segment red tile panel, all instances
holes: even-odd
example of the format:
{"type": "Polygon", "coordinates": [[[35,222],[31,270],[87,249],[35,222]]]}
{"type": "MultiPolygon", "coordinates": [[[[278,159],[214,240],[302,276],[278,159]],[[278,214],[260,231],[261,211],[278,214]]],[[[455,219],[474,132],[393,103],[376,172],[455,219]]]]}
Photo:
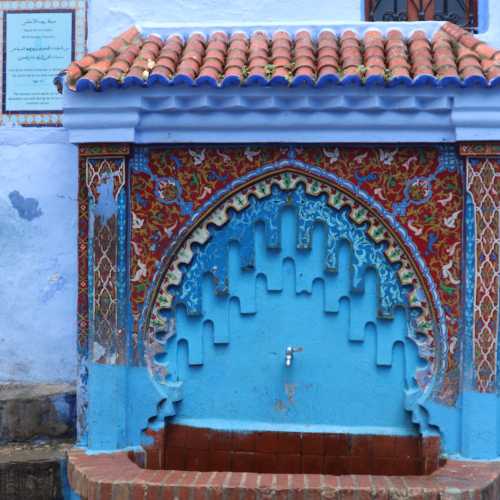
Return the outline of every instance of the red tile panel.
{"type": "Polygon", "coordinates": [[[218,81],[224,73],[224,69],[226,61],[226,57],[228,41],[228,37],[226,33],[218,32],[211,35],[206,48],[205,56],[202,63],[199,76],[202,77],[208,77],[212,78],[216,81],[218,81]]]}
{"type": "Polygon", "coordinates": [[[151,75],[162,76],[171,79],[175,73],[179,63],[183,48],[183,40],[178,36],[171,36],[166,41],[160,52],[159,56],[155,62],[155,65],[151,71],[151,75]]]}
{"type": "Polygon", "coordinates": [[[253,84],[292,85],[308,84],[322,86],[327,82],[366,84],[421,84],[423,78],[432,85],[480,83],[484,86],[498,83],[493,80],[500,76],[500,52],[470,33],[451,23],[445,23],[430,39],[424,31],[415,31],[408,37],[394,27],[385,33],[376,28],[362,27],[335,33],[331,30],[322,30],[316,38],[307,29],[292,33],[281,30],[271,33],[257,31],[251,34],[240,32],[216,32],[207,37],[200,33],[194,33],[185,39],[178,35],[172,35],[163,39],[155,34],[143,35],[134,26],[100,49],[71,64],[65,72],[69,89],[78,90],[138,85],[143,86],[179,84],[220,86],[253,84]]]}
{"type": "Polygon", "coordinates": [[[433,37],[432,42],[434,65],[436,69],[437,75],[439,78],[450,77],[458,77],[456,60],[453,47],[452,40],[444,31],[440,31],[433,37]]]}
{"type": "Polygon", "coordinates": [[[393,29],[388,32],[386,43],[386,56],[387,64],[389,69],[390,77],[405,77],[410,78],[410,74],[411,68],[408,47],[405,39],[403,35],[399,30],[393,29]]]}
{"type": "Polygon", "coordinates": [[[227,77],[234,77],[241,81],[247,77],[248,73],[249,42],[244,33],[236,33],[231,35],[228,47],[224,75],[227,77]]]}
{"type": "Polygon", "coordinates": [[[434,75],[432,49],[431,41],[421,32],[416,32],[411,35],[408,46],[410,62],[411,62],[411,72],[416,77],[423,75],[434,75]]]}
{"type": "Polygon", "coordinates": [[[169,424],[164,430],[148,433],[155,442],[146,447],[144,452],[129,452],[130,458],[135,464],[148,469],[172,469],[206,471],[227,471],[269,473],[345,474],[429,474],[438,469],[441,443],[439,437],[360,435],[264,431],[254,432],[228,431],[189,427],[178,424],[169,424]]]}

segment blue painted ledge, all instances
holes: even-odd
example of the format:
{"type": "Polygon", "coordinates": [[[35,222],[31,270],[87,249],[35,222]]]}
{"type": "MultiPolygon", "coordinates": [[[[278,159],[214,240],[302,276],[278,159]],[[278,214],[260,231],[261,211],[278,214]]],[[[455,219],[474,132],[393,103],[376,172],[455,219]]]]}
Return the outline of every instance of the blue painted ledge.
{"type": "Polygon", "coordinates": [[[136,87],[115,89],[111,88],[102,93],[93,91],[75,93],[65,89],[63,122],[72,143],[99,142],[174,143],[247,143],[291,142],[306,143],[332,142],[343,143],[419,142],[432,143],[486,140],[500,140],[500,87],[487,89],[477,88],[375,87],[293,88],[271,87],[223,88],[156,87],[150,88],[136,87]]]}

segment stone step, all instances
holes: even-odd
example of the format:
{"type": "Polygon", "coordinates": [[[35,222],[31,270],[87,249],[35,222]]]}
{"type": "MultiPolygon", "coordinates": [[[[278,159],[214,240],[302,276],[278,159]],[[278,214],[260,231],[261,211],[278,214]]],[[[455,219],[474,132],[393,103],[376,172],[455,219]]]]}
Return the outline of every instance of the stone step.
{"type": "Polygon", "coordinates": [[[76,400],[75,387],[69,384],[28,384],[6,383],[0,385],[0,445],[16,442],[37,442],[55,439],[65,439],[70,440],[75,438],[76,400]]]}
{"type": "Polygon", "coordinates": [[[5,500],[61,500],[65,498],[66,484],[66,452],[73,444],[69,442],[52,442],[44,444],[11,444],[0,447],[0,499],[5,500]]]}

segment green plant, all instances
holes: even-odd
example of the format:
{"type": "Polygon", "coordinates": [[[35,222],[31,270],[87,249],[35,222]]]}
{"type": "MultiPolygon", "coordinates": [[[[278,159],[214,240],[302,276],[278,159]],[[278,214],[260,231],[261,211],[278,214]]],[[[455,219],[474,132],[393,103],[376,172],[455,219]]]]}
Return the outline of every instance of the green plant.
{"type": "Polygon", "coordinates": [[[368,68],[366,66],[362,65],[358,65],[357,68],[357,70],[362,77],[365,76],[368,70],[368,68]]]}
{"type": "Polygon", "coordinates": [[[268,79],[272,77],[276,69],[276,66],[272,64],[266,64],[264,68],[266,77],[268,79]]]}

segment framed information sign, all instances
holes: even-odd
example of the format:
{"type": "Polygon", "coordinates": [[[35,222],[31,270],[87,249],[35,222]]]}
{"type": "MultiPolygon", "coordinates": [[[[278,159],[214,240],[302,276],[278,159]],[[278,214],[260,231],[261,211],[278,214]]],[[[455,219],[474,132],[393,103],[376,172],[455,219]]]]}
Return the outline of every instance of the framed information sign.
{"type": "Polygon", "coordinates": [[[85,48],[85,0],[15,1],[0,1],[0,7],[3,48],[1,56],[2,75],[1,79],[2,95],[2,123],[30,126],[56,126],[61,124],[62,96],[58,94],[53,82],[55,76],[75,59],[81,58],[85,48]]]}

